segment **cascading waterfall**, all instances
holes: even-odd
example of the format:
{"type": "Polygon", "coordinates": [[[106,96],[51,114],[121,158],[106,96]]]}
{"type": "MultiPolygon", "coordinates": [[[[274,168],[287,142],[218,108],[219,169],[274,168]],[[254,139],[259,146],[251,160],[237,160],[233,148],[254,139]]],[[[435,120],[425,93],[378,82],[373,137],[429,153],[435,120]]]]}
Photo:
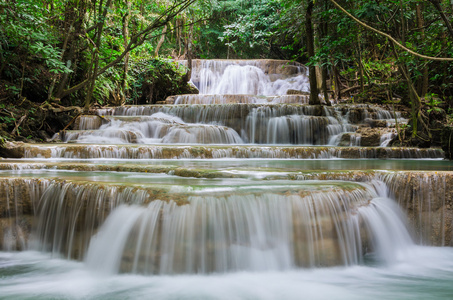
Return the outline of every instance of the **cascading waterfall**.
{"type": "Polygon", "coordinates": [[[83,258],[87,252],[87,263],[94,268],[110,273],[124,272],[162,274],[227,272],[245,270],[253,271],[272,270],[284,270],[301,267],[359,264],[367,251],[375,251],[381,260],[389,260],[412,243],[406,230],[403,216],[387,196],[388,192],[382,182],[371,184],[356,184],[334,181],[326,185],[321,182],[305,182],[301,185],[274,182],[272,191],[263,190],[258,186],[247,186],[235,188],[213,187],[198,189],[193,196],[185,186],[166,194],[168,201],[156,200],[158,189],[145,187],[131,188],[115,185],[89,184],[82,182],[69,182],[50,180],[24,182],[17,180],[2,187],[12,191],[12,196],[19,194],[15,186],[29,185],[27,204],[34,208],[37,221],[29,247],[43,250],[59,255],[83,258]],[[172,200],[182,196],[178,203],[172,200]]]}
{"type": "Polygon", "coordinates": [[[307,68],[296,63],[267,60],[246,61],[194,60],[191,80],[201,94],[172,96],[153,105],[140,105],[98,109],[95,115],[82,115],[75,121],[73,129],[61,132],[58,137],[63,143],[35,144],[15,144],[14,156],[22,159],[0,159],[0,289],[2,297],[13,299],[48,298],[133,299],[145,298],[172,299],[363,299],[449,298],[452,293],[453,267],[451,249],[418,245],[452,246],[453,240],[453,164],[436,159],[444,157],[441,149],[386,147],[395,135],[397,125],[408,121],[392,109],[368,104],[321,106],[309,106],[307,68]]]}
{"type": "Polygon", "coordinates": [[[261,69],[253,66],[248,66],[230,65],[225,68],[223,72],[212,72],[209,67],[201,69],[198,74],[199,80],[198,87],[201,94],[235,94],[258,95],[280,95],[285,94],[288,89],[300,89],[304,91],[308,90],[308,79],[305,72],[288,80],[279,79],[273,82],[270,79],[261,69]]]}
{"type": "Polygon", "coordinates": [[[280,62],[276,65],[271,62],[238,60],[234,61],[207,60],[193,62],[192,76],[191,80],[198,88],[201,94],[237,94],[260,95],[284,95],[290,88],[307,92],[309,87],[308,83],[307,68],[301,65],[289,62],[285,65],[280,62]]]}
{"type": "Polygon", "coordinates": [[[224,126],[205,124],[187,124],[179,118],[159,112],[152,115],[139,121],[126,122],[114,119],[108,123],[100,126],[98,130],[65,131],[62,135],[62,139],[66,142],[89,143],[122,144],[134,143],[145,144],[161,143],[166,144],[175,144],[179,143],[196,144],[242,144],[243,142],[238,133],[234,130],[224,126]]]}
{"type": "MultiPolygon", "coordinates": [[[[314,106],[279,104],[258,105],[254,104],[227,104],[225,105],[196,105],[140,106],[123,107],[114,111],[101,111],[102,119],[90,117],[82,118],[78,126],[79,130],[64,132],[62,138],[65,142],[122,144],[120,143],[135,143],[146,144],[165,143],[242,144],[246,143],[267,144],[324,145],[338,145],[344,133],[354,133],[357,129],[359,124],[369,124],[371,120],[386,121],[392,119],[379,119],[391,117],[390,112],[379,114],[374,112],[371,119],[368,110],[381,112],[382,108],[364,107],[357,109],[358,115],[351,117],[351,110],[342,111],[336,108],[325,107],[321,110],[314,106]],[[99,124],[98,130],[92,130],[95,124],[99,124]],[[174,132],[189,133],[175,135],[174,132]]],[[[380,141],[375,141],[374,146],[379,146],[389,142],[394,135],[385,132],[380,135],[380,141]]],[[[359,146],[360,138],[356,138],[352,146],[359,146]]]]}
{"type": "Polygon", "coordinates": [[[358,147],[307,147],[285,146],[252,146],[234,145],[230,146],[218,145],[211,146],[165,145],[81,145],[68,144],[64,145],[51,145],[47,147],[29,145],[24,148],[24,157],[29,158],[41,157],[48,158],[61,158],[82,159],[99,158],[122,159],[208,159],[235,158],[268,158],[291,159],[319,159],[340,158],[381,159],[435,159],[443,157],[443,152],[439,149],[398,148],[400,149],[377,147],[360,148],[358,147]]]}
{"type": "MultiPolygon", "coordinates": [[[[61,139],[65,142],[121,144],[128,143],[153,144],[157,143],[172,144],[284,144],[307,145],[343,145],[342,136],[346,133],[352,133],[348,146],[360,146],[361,141],[360,134],[353,134],[359,126],[393,126],[397,119],[401,123],[407,122],[396,112],[391,112],[380,107],[367,105],[322,107],[324,109],[302,105],[308,103],[308,91],[307,68],[296,63],[271,61],[234,61],[208,60],[194,62],[191,79],[200,90],[200,95],[172,96],[170,102],[176,105],[146,106],[127,106],[114,109],[102,109],[98,111],[100,117],[83,117],[78,123],[78,131],[64,132],[61,139]],[[287,95],[287,91],[295,91],[296,94],[287,95]],[[124,116],[137,116],[128,119],[124,116]],[[92,131],[98,125],[99,130],[92,131]]],[[[386,131],[380,133],[380,142],[371,138],[372,144],[366,146],[386,146],[393,136],[386,131]]]]}
{"type": "MultiPolygon", "coordinates": [[[[232,104],[236,103],[241,104],[275,104],[279,103],[284,104],[309,104],[309,95],[276,95],[272,96],[252,95],[238,95],[234,94],[230,95],[229,94],[217,95],[199,95],[201,94],[191,95],[186,95],[174,96],[174,103],[171,103],[176,105],[185,104],[209,104],[207,105],[216,104],[232,104]]],[[[168,99],[169,102],[173,100],[168,99]]]]}
{"type": "Polygon", "coordinates": [[[87,262],[93,268],[111,273],[122,272],[161,274],[226,272],[246,270],[253,271],[285,270],[297,267],[307,267],[357,264],[361,262],[366,243],[384,261],[393,260],[397,252],[405,251],[412,241],[405,227],[404,218],[396,205],[387,197],[379,197],[371,187],[367,186],[365,190],[355,190],[351,192],[328,192],[301,197],[297,195],[285,196],[273,194],[218,197],[190,197],[188,205],[178,206],[172,202],[153,201],[148,207],[134,206],[119,206],[109,217],[93,240],[88,251],[87,262]],[[361,232],[361,222],[366,224],[367,232],[361,232]],[[109,243],[114,239],[116,244],[109,243]]]}

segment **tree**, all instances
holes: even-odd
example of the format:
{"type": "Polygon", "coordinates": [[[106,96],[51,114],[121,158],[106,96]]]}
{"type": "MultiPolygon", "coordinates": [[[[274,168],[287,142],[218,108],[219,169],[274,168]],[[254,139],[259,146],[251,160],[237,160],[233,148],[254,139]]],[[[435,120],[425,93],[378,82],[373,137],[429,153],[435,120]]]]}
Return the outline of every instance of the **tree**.
{"type": "MultiPolygon", "coordinates": [[[[306,31],[305,31],[307,38],[307,49],[308,57],[311,58],[315,56],[314,43],[314,32],[312,24],[312,18],[314,3],[314,1],[308,1],[306,10],[305,27],[306,31]]],[[[318,92],[316,72],[315,66],[312,64],[309,65],[310,96],[309,104],[313,105],[319,105],[320,101],[318,96],[318,92]]],[[[325,100],[328,101],[328,99],[325,100]]]]}
{"type": "Polygon", "coordinates": [[[87,87],[88,91],[85,101],[85,107],[90,106],[96,79],[101,75],[114,66],[120,63],[127,54],[141,45],[149,39],[154,37],[155,31],[169,23],[174,17],[195,2],[195,0],[178,0],[171,5],[163,9],[158,16],[152,16],[148,24],[136,28],[124,43],[126,45],[123,50],[116,53],[112,53],[111,57],[106,58],[101,56],[101,50],[105,47],[107,42],[103,39],[108,29],[107,24],[109,11],[121,9],[121,4],[116,3],[111,0],[107,0],[106,2],[100,1],[98,5],[95,4],[91,27],[87,28],[85,33],[89,50],[90,56],[87,75],[85,79],[72,86],[61,91],[54,96],[57,98],[62,98],[83,88],[87,87]]]}

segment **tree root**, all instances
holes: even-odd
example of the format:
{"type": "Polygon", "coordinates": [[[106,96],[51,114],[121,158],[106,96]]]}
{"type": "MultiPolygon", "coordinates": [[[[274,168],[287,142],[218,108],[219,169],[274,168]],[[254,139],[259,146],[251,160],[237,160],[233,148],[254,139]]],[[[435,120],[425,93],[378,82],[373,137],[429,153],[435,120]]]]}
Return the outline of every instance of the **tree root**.
{"type": "Polygon", "coordinates": [[[11,135],[15,135],[18,130],[19,127],[22,123],[28,116],[28,112],[27,114],[23,115],[16,124],[15,127],[11,133],[11,135]]]}
{"type": "Polygon", "coordinates": [[[45,102],[39,107],[43,110],[51,111],[55,113],[59,113],[64,112],[76,110],[80,115],[83,111],[83,110],[81,107],[77,106],[71,106],[67,107],[54,103],[50,104],[47,102],[45,102]]]}

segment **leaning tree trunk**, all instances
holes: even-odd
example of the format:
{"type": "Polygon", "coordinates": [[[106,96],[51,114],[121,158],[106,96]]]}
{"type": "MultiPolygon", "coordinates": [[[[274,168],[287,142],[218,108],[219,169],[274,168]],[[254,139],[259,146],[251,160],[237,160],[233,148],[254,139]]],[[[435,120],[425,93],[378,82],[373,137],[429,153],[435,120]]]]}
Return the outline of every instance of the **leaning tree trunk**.
{"type": "MultiPolygon", "coordinates": [[[[314,32],[312,24],[312,17],[314,2],[310,1],[308,4],[306,12],[306,27],[307,45],[308,57],[311,58],[315,56],[314,49],[314,32]]],[[[309,67],[310,94],[309,105],[320,105],[320,100],[318,94],[316,71],[315,66],[311,64],[309,67]]]]}

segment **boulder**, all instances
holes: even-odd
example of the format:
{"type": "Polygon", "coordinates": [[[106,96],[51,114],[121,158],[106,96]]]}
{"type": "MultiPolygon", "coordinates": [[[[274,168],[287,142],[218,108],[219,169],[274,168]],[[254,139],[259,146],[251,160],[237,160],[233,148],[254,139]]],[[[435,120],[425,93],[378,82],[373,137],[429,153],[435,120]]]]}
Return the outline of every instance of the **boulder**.
{"type": "Polygon", "coordinates": [[[286,94],[289,95],[302,95],[309,96],[310,94],[310,92],[302,91],[301,90],[289,89],[286,94]]]}
{"type": "Polygon", "coordinates": [[[0,146],[0,157],[11,158],[21,158],[24,156],[24,152],[23,145],[24,147],[24,142],[6,142],[0,146]]]}

